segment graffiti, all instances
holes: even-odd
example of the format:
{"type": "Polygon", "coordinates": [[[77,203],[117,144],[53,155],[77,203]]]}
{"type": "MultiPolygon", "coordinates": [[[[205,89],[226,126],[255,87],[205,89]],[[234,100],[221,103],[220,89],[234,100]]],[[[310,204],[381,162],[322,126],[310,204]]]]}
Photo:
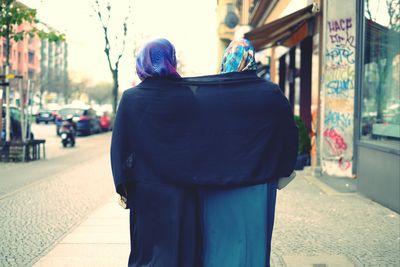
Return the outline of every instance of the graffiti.
{"type": "Polygon", "coordinates": [[[334,130],[336,129],[329,128],[331,129],[326,129],[323,134],[324,138],[324,139],[329,146],[330,150],[330,153],[335,156],[339,156],[341,155],[347,150],[348,146],[341,134],[340,134],[334,130]]]}
{"type": "Polygon", "coordinates": [[[332,49],[327,51],[325,55],[328,61],[333,61],[331,62],[334,63],[329,65],[334,65],[353,64],[355,63],[355,59],[353,49],[348,48],[337,45],[336,47],[332,49]]]}
{"type": "Polygon", "coordinates": [[[341,65],[337,66],[327,66],[325,68],[325,72],[324,79],[328,81],[331,80],[337,80],[354,79],[355,71],[352,65],[341,65]]]}
{"type": "Polygon", "coordinates": [[[324,171],[332,175],[351,176],[352,169],[353,147],[353,140],[355,80],[355,54],[357,41],[356,34],[356,7],[354,1],[344,0],[337,0],[335,1],[326,1],[327,8],[325,25],[326,31],[324,40],[323,57],[322,97],[321,106],[323,113],[321,123],[321,137],[322,141],[321,156],[322,157],[321,164],[324,171]]]}
{"type": "Polygon", "coordinates": [[[334,111],[329,111],[328,114],[326,114],[324,121],[325,124],[330,127],[336,128],[340,128],[342,131],[351,126],[352,120],[350,113],[345,113],[334,111]]]}
{"type": "Polygon", "coordinates": [[[327,94],[330,95],[348,97],[349,95],[349,91],[350,89],[354,89],[354,84],[352,79],[348,79],[344,80],[333,80],[329,81],[326,85],[327,89],[327,94]]]}
{"type": "Polygon", "coordinates": [[[351,166],[351,160],[347,160],[342,157],[341,157],[338,162],[338,165],[340,169],[344,171],[344,170],[348,170],[351,166]]]}
{"type": "Polygon", "coordinates": [[[329,110],[334,110],[339,111],[343,113],[348,113],[352,114],[354,111],[353,107],[354,103],[352,98],[343,99],[341,98],[331,98],[331,97],[326,99],[325,105],[328,111],[325,112],[324,115],[328,113],[329,110]]]}
{"type": "Polygon", "coordinates": [[[346,31],[346,33],[345,35],[337,34],[329,35],[330,38],[332,43],[343,47],[344,46],[348,45],[352,47],[355,47],[355,38],[354,36],[350,36],[346,31]]]}
{"type": "Polygon", "coordinates": [[[339,19],[331,21],[328,22],[329,30],[331,32],[343,31],[347,31],[348,29],[352,28],[352,18],[345,18],[343,19],[339,19]]]}
{"type": "Polygon", "coordinates": [[[343,47],[349,46],[355,48],[355,36],[349,33],[349,31],[352,27],[352,19],[350,18],[346,18],[344,19],[340,19],[328,22],[328,27],[331,34],[329,35],[331,43],[343,47]]]}

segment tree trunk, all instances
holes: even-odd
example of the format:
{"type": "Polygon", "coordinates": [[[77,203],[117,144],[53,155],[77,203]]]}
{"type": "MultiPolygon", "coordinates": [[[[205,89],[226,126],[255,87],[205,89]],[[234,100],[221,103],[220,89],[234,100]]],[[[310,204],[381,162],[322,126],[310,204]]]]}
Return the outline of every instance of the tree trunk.
{"type": "Polygon", "coordinates": [[[119,87],[118,78],[118,69],[114,69],[112,72],[113,82],[112,97],[113,113],[115,116],[116,112],[118,103],[118,91],[119,87]]]}
{"type": "Polygon", "coordinates": [[[39,97],[40,97],[39,102],[39,106],[41,110],[43,107],[43,99],[44,87],[42,86],[40,86],[39,97]]]}
{"type": "MultiPolygon", "coordinates": [[[[7,142],[11,141],[11,137],[10,133],[11,127],[11,123],[10,118],[11,120],[10,113],[10,86],[6,86],[5,89],[6,93],[5,97],[6,107],[6,114],[5,118],[6,122],[6,135],[5,137],[7,142]]],[[[8,16],[7,26],[6,30],[8,34],[6,38],[6,56],[5,73],[6,77],[9,74],[10,70],[10,32],[11,28],[10,21],[9,23],[10,19],[8,16]]],[[[8,82],[8,79],[5,79],[5,82],[8,82]]]]}

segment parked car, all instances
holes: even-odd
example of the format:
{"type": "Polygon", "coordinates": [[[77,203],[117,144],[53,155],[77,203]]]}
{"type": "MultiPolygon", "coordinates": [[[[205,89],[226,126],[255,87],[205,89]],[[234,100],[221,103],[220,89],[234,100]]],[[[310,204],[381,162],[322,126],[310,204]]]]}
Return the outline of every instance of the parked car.
{"type": "Polygon", "coordinates": [[[73,120],[77,125],[77,135],[89,135],[95,133],[100,133],[101,129],[98,117],[96,116],[96,112],[90,107],[86,107],[77,106],[79,107],[70,106],[60,109],[56,118],[56,132],[58,136],[60,133],[60,128],[62,124],[63,119],[64,119],[69,115],[73,115],[73,120]]]}
{"type": "Polygon", "coordinates": [[[47,109],[52,112],[51,113],[54,119],[54,123],[55,121],[55,120],[61,107],[59,104],[55,103],[50,103],[46,105],[46,109],[47,109]]]}
{"type": "Polygon", "coordinates": [[[40,109],[36,115],[36,123],[39,124],[42,122],[45,122],[43,123],[48,124],[50,122],[54,122],[55,118],[55,117],[52,111],[47,109],[40,109]]]}
{"type": "Polygon", "coordinates": [[[104,112],[99,118],[100,126],[102,130],[103,131],[107,131],[112,130],[112,119],[108,112],[104,112]]]}

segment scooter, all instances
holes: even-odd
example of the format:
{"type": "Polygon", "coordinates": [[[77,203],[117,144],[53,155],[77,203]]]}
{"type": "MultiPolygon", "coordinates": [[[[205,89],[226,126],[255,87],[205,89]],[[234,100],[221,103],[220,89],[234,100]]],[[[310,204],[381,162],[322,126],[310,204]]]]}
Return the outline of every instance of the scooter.
{"type": "Polygon", "coordinates": [[[60,132],[61,142],[64,148],[70,145],[70,147],[74,147],[75,145],[75,130],[73,125],[71,124],[74,122],[69,122],[71,121],[67,120],[62,123],[62,124],[60,132]]]}

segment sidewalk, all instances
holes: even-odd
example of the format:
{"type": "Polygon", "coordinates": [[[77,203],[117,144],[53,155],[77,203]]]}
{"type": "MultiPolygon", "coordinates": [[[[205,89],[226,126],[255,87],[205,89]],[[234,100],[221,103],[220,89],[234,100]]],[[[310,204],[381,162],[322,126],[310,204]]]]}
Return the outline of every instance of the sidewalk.
{"type": "MultiPolygon", "coordinates": [[[[312,267],[393,266],[400,266],[400,218],[398,214],[354,192],[347,193],[339,192],[312,176],[310,172],[305,171],[299,173],[295,180],[285,189],[278,192],[277,207],[272,249],[271,265],[275,267],[279,266],[288,267],[312,267]]],[[[33,266],[37,267],[58,266],[72,267],[95,266],[126,266],[129,253],[129,213],[117,204],[117,200],[113,198],[104,206],[97,210],[72,232],[65,237],[51,252],[33,266]]]]}
{"type": "Polygon", "coordinates": [[[117,204],[117,198],[113,197],[108,203],[98,209],[94,212],[74,230],[66,236],[62,241],[57,244],[49,254],[39,260],[33,267],[87,267],[91,266],[118,267],[127,266],[127,263],[130,250],[129,229],[129,211],[124,209],[117,204]]]}

